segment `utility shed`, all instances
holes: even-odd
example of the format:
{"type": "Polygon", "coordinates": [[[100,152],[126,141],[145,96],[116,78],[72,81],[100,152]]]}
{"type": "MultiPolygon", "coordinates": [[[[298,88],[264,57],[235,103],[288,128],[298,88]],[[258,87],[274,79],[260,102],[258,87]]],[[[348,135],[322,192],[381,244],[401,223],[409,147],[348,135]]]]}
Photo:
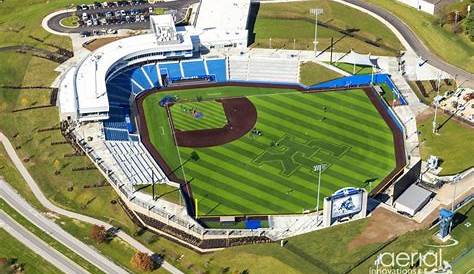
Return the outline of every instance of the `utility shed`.
{"type": "Polygon", "coordinates": [[[413,183],[409,188],[402,193],[399,198],[395,201],[394,206],[397,210],[408,214],[413,217],[419,210],[425,206],[432,196],[432,192],[421,187],[413,183]]]}

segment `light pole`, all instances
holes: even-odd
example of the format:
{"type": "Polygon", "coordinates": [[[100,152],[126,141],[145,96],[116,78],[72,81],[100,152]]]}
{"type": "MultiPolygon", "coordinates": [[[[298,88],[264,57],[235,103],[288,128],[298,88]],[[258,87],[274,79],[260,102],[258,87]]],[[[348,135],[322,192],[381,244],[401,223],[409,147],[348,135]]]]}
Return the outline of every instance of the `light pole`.
{"type": "Polygon", "coordinates": [[[454,212],[454,207],[456,196],[456,190],[457,184],[460,179],[460,174],[458,174],[453,177],[453,183],[454,187],[453,192],[453,198],[452,202],[451,211],[454,212]]]}
{"type": "Polygon", "coordinates": [[[437,118],[437,114],[439,102],[437,100],[439,100],[439,95],[440,85],[441,77],[438,73],[437,90],[437,97],[436,95],[437,101],[436,99],[435,102],[435,112],[432,124],[433,124],[433,134],[437,132],[437,124],[436,120],[437,118]]]}
{"type": "Polygon", "coordinates": [[[319,164],[313,166],[313,170],[316,172],[318,172],[318,183],[317,198],[317,202],[316,209],[318,218],[317,221],[319,221],[319,207],[320,193],[321,175],[322,170],[326,169],[327,165],[325,164],[319,164]]]}
{"type": "Polygon", "coordinates": [[[314,46],[315,58],[317,55],[317,36],[318,30],[317,32],[318,26],[318,15],[323,14],[323,9],[319,8],[314,8],[310,9],[310,15],[315,15],[315,29],[314,42],[314,46]]]}

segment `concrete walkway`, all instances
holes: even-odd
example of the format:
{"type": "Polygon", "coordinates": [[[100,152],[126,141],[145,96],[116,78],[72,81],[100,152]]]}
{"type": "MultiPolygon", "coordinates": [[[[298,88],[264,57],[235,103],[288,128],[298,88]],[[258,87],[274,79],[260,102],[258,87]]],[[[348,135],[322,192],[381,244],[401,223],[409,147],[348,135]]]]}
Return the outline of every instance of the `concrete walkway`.
{"type": "Polygon", "coordinates": [[[65,273],[88,273],[87,271],[66,257],[55,249],[50,246],[38,237],[30,232],[1,210],[0,211],[0,228],[4,229],[8,233],[13,237],[26,246],[34,252],[42,257],[57,268],[65,273]]]}
{"type": "MultiPolygon", "coordinates": [[[[32,191],[35,196],[42,205],[49,210],[58,214],[85,222],[91,224],[99,225],[103,226],[107,229],[113,228],[113,226],[107,223],[97,219],[66,210],[55,205],[48,200],[43,193],[16,153],[12,144],[4,134],[0,132],[0,141],[5,147],[7,153],[13,163],[32,191]]],[[[116,235],[136,249],[149,254],[153,254],[155,253],[129,235],[122,231],[118,231],[116,235]]],[[[182,272],[178,269],[167,262],[163,260],[161,267],[162,267],[169,272],[175,274],[181,274],[182,272]]]]}

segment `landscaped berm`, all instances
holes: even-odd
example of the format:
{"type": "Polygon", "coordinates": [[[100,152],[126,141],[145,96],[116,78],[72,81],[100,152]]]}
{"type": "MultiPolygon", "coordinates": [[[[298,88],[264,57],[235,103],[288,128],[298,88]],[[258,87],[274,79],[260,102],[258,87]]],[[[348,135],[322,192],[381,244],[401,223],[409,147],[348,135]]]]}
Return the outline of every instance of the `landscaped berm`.
{"type": "Polygon", "coordinates": [[[202,217],[229,215],[256,215],[301,213],[306,210],[314,210],[317,203],[317,183],[318,175],[312,168],[318,164],[324,164],[328,167],[322,172],[320,200],[345,187],[357,187],[374,188],[396,169],[396,152],[394,146],[396,134],[392,132],[393,128],[373,102],[379,99],[373,91],[360,89],[311,93],[299,91],[290,87],[212,86],[176,90],[168,89],[146,95],[138,100],[140,120],[139,124],[143,142],[149,145],[153,155],[174,180],[188,182],[192,195],[190,201],[197,210],[197,216],[202,217]],[[168,102],[165,107],[162,98],[167,98],[168,102]]]}

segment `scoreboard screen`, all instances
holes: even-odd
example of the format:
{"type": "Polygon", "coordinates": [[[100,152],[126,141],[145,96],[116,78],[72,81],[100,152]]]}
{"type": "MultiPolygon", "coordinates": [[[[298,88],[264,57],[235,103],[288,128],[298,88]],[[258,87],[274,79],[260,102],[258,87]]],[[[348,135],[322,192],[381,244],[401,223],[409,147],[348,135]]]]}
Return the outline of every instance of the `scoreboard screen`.
{"type": "Polygon", "coordinates": [[[337,193],[331,197],[332,202],[331,215],[332,219],[339,219],[347,216],[356,214],[361,211],[362,207],[363,192],[358,190],[351,189],[347,190],[343,190],[337,193]]]}

